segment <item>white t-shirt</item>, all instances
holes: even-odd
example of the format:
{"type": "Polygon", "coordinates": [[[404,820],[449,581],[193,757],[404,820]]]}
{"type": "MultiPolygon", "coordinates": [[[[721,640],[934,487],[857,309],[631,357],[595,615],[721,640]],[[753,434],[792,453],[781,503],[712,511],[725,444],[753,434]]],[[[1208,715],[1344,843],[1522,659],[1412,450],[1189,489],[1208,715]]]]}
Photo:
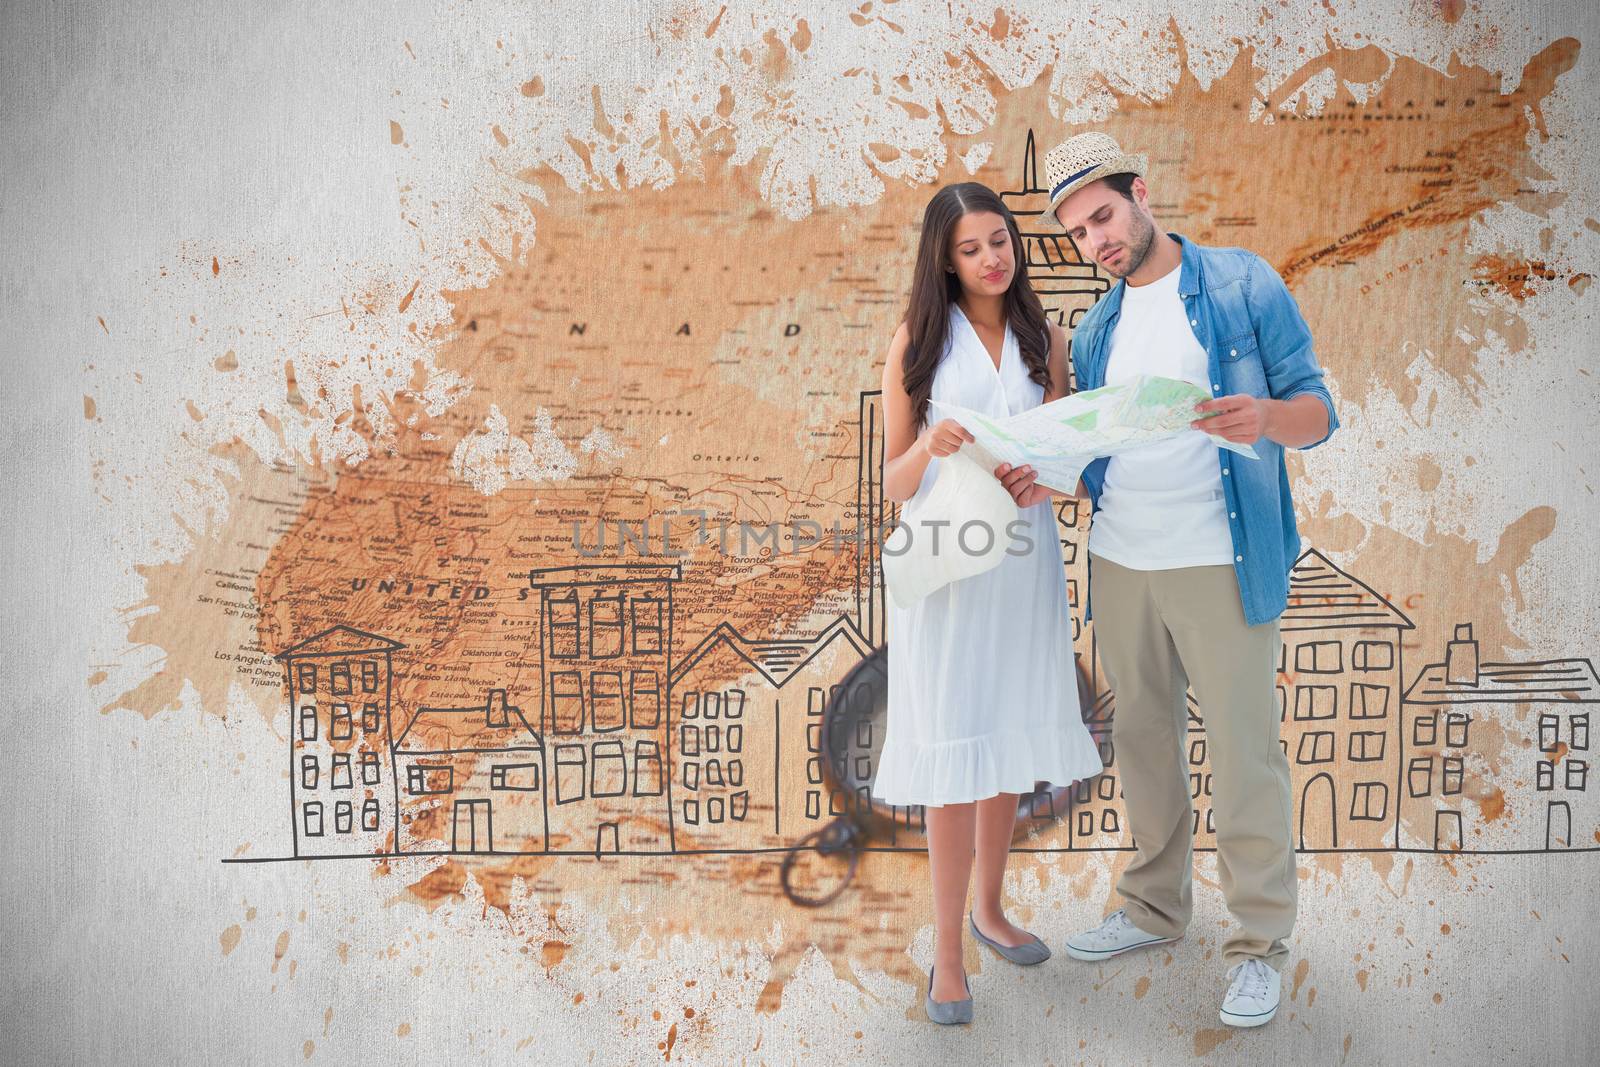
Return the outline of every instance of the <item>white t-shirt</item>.
{"type": "MultiPolygon", "coordinates": [[[[1155,570],[1234,563],[1234,555],[1216,445],[1197,429],[1110,458],[1089,541],[1090,552],[1132,569],[1155,570]]],[[[1144,286],[1123,285],[1121,313],[1110,340],[1106,385],[1119,384],[1139,375],[1157,375],[1189,381],[1210,390],[1208,356],[1191,329],[1178,288],[1179,266],[1144,286]]]]}

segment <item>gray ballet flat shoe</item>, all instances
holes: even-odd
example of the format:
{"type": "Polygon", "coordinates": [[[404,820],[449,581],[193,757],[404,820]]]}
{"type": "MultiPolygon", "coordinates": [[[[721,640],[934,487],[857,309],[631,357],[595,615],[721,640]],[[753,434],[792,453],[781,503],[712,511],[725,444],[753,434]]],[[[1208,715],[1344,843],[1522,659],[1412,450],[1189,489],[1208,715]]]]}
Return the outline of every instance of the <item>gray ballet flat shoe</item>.
{"type": "Polygon", "coordinates": [[[969,924],[974,935],[979,941],[987,945],[1009,961],[1022,966],[1029,966],[1041,963],[1051,957],[1051,951],[1036,935],[1032,941],[1016,946],[1007,946],[988,937],[976,926],[975,920],[969,912],[969,924]]]}
{"type": "Polygon", "coordinates": [[[965,999],[954,1001],[938,1002],[932,999],[933,979],[933,969],[930,967],[928,992],[925,998],[925,1011],[930,1021],[941,1025],[964,1024],[972,1023],[973,1015],[973,1000],[970,993],[970,987],[964,973],[963,981],[967,988],[968,995],[965,999]]]}

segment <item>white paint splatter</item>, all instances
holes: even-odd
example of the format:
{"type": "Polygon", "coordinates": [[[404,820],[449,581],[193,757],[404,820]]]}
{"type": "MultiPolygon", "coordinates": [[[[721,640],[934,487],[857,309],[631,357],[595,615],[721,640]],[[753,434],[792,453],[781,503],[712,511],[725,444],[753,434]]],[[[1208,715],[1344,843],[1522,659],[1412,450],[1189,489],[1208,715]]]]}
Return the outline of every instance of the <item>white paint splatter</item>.
{"type": "Polygon", "coordinates": [[[469,434],[458,443],[452,455],[452,469],[456,476],[468,481],[483,495],[495,495],[512,482],[540,482],[561,481],[570,477],[577,467],[576,459],[554,431],[549,412],[541,407],[536,411],[531,441],[511,432],[506,418],[497,405],[491,404],[483,428],[469,434]]]}

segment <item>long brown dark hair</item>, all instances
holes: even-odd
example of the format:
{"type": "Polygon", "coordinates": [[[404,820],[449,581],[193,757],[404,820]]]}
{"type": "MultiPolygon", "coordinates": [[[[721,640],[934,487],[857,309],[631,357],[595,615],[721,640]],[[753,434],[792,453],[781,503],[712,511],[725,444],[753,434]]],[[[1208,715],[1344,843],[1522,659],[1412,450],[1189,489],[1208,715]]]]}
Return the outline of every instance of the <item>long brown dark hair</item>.
{"type": "Polygon", "coordinates": [[[1015,219],[998,195],[981,183],[965,182],[944,186],[932,198],[925,209],[908,307],[905,317],[910,341],[903,360],[903,383],[912,405],[915,426],[920,430],[925,424],[935,371],[948,343],[950,305],[962,293],[959,277],[945,269],[949,262],[949,242],[956,223],[968,213],[993,212],[1003,218],[1013,245],[1014,274],[1003,300],[1006,319],[1015,335],[1030,379],[1048,390],[1051,385],[1048,364],[1051,337],[1045,312],[1027,277],[1025,251],[1015,219]]]}

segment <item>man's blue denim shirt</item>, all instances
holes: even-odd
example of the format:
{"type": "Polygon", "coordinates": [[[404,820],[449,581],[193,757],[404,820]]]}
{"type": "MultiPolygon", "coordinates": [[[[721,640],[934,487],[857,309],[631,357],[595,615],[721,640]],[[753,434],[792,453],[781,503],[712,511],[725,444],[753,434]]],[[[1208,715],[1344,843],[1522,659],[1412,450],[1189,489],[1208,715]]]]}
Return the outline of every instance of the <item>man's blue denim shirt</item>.
{"type": "MultiPolygon", "coordinates": [[[[1306,394],[1316,395],[1328,408],[1329,436],[1339,424],[1314,351],[1311,334],[1292,295],[1270,263],[1246,249],[1202,247],[1177,234],[1170,235],[1180,243],[1182,255],[1178,289],[1196,338],[1208,355],[1213,396],[1241,394],[1283,400],[1306,394]]],[[[1218,448],[1241,601],[1248,626],[1278,618],[1287,606],[1288,574],[1301,549],[1282,446],[1263,437],[1253,445],[1260,458],[1255,461],[1218,448]]],[[[1112,332],[1120,315],[1124,283],[1120,282],[1085,313],[1072,334],[1072,357],[1078,391],[1104,387],[1112,332]]],[[[1098,512],[1108,459],[1100,457],[1084,470],[1082,479],[1098,512]]]]}

